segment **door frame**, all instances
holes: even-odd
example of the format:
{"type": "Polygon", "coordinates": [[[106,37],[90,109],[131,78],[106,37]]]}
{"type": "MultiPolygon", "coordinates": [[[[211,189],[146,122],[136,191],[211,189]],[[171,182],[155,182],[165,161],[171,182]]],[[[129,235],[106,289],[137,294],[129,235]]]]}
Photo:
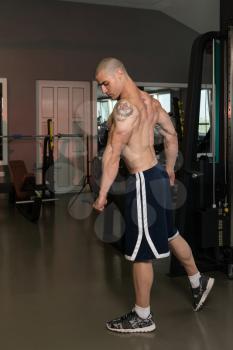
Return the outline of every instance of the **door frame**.
{"type": "MultiPolygon", "coordinates": [[[[90,141],[92,133],[92,126],[93,124],[91,116],[93,115],[92,111],[93,111],[92,96],[91,85],[90,81],[86,81],[58,80],[37,80],[36,83],[36,133],[41,135],[40,125],[41,127],[40,120],[40,116],[41,86],[54,87],[58,88],[59,87],[67,87],[67,83],[88,83],[90,87],[89,91],[90,101],[87,101],[87,110],[88,108],[87,118],[85,121],[87,133],[84,138],[84,149],[86,149],[87,141],[89,146],[88,151],[88,155],[85,156],[84,165],[84,173],[87,177],[87,159],[90,160],[93,152],[92,145],[90,141]]],[[[41,166],[40,161],[40,154],[41,150],[38,144],[36,151],[36,165],[38,170],[41,166]]],[[[39,174],[37,177],[37,182],[41,181],[39,174]]]]}
{"type": "MultiPolygon", "coordinates": [[[[7,94],[7,78],[0,78],[0,82],[2,85],[2,122],[3,120],[2,129],[2,134],[3,136],[7,136],[8,134],[8,114],[7,109],[8,105],[7,94]]],[[[7,165],[8,163],[8,141],[7,139],[3,139],[2,146],[3,144],[3,158],[2,162],[0,159],[0,165],[7,165]]]]}

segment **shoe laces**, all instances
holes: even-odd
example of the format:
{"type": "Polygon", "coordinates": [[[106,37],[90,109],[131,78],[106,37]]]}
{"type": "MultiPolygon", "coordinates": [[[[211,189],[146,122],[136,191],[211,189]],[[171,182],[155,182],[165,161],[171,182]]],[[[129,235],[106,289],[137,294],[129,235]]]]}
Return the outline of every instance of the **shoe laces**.
{"type": "Polygon", "coordinates": [[[133,311],[131,311],[122,316],[122,320],[131,319],[133,315],[133,311]]]}

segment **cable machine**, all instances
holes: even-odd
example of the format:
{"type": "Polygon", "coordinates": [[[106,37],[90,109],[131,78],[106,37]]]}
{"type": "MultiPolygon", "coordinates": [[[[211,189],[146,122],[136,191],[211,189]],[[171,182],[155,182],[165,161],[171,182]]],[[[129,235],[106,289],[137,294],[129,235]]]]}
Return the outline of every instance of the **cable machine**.
{"type": "Polygon", "coordinates": [[[228,78],[227,87],[227,110],[226,108],[227,114],[227,126],[228,138],[226,159],[228,160],[227,165],[227,171],[228,193],[227,193],[229,200],[230,204],[229,208],[230,210],[229,215],[228,232],[229,230],[228,244],[230,248],[228,254],[229,254],[228,259],[228,276],[233,279],[233,27],[231,26],[228,32],[228,61],[227,74],[228,78]]]}
{"type": "MultiPolygon", "coordinates": [[[[188,89],[184,122],[184,135],[182,149],[184,160],[183,168],[178,175],[187,192],[187,198],[184,206],[176,211],[176,223],[181,233],[191,246],[198,266],[201,271],[224,269],[229,278],[233,279],[233,123],[232,109],[233,79],[233,27],[229,27],[228,35],[217,32],[210,32],[200,36],[194,41],[191,54],[188,89]],[[212,68],[211,95],[211,113],[210,128],[205,138],[205,142],[209,145],[209,149],[200,153],[199,126],[200,97],[202,83],[204,54],[207,50],[208,58],[212,57],[211,64],[212,68]]],[[[183,273],[183,269],[173,255],[170,267],[170,275],[177,275],[183,273]]]]}

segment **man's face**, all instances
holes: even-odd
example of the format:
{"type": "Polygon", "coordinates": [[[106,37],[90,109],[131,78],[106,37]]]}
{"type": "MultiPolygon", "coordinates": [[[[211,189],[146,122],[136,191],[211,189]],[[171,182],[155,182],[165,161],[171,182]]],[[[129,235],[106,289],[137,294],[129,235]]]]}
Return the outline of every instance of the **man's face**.
{"type": "Polygon", "coordinates": [[[120,95],[122,91],[122,74],[118,71],[111,73],[105,72],[107,71],[102,70],[96,75],[96,79],[103,93],[110,97],[112,99],[117,99],[120,95]]]}

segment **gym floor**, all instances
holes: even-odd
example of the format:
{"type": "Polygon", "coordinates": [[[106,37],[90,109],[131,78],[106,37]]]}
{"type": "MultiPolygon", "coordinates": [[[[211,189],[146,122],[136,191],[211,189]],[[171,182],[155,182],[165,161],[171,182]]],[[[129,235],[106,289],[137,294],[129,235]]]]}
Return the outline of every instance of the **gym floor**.
{"type": "Polygon", "coordinates": [[[170,278],[167,274],[169,267],[169,258],[155,263],[155,281],[152,292],[152,306],[157,326],[156,332],[143,335],[120,335],[111,333],[105,329],[105,321],[128,311],[134,302],[130,271],[131,267],[110,245],[100,242],[93,231],[93,215],[86,220],[78,221],[71,217],[67,210],[68,198],[63,198],[53,206],[49,206],[43,210],[43,214],[38,224],[29,223],[16,209],[8,207],[7,200],[2,197],[0,203],[1,230],[0,235],[0,326],[1,348],[5,350],[81,350],[104,349],[162,350],[198,350],[231,350],[233,342],[233,283],[223,273],[215,272],[210,274],[216,277],[216,284],[203,310],[197,313],[192,311],[190,290],[187,279],[183,277],[170,278]]]}

